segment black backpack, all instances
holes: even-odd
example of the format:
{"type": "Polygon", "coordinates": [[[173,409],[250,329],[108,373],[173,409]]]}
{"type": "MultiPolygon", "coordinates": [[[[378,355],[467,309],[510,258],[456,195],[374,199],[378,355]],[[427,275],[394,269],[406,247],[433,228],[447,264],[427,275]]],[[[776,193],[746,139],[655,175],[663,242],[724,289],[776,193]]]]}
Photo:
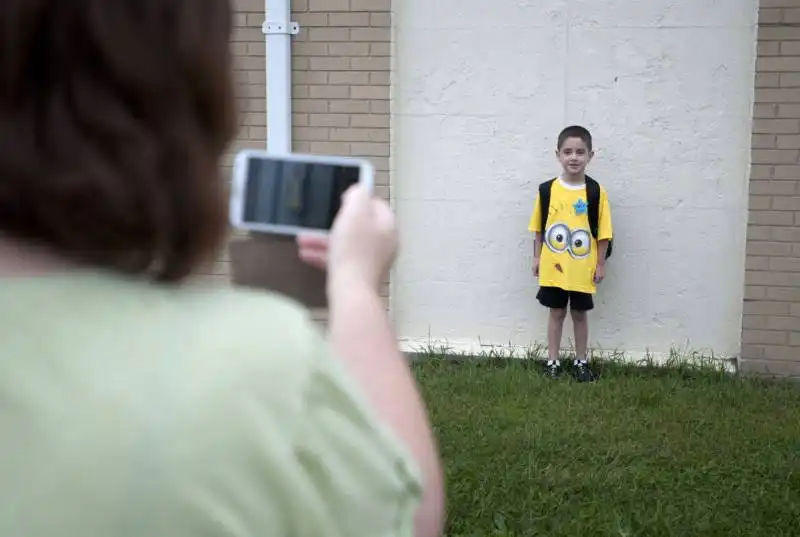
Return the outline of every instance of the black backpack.
{"type": "MultiPolygon", "coordinates": [[[[590,229],[592,235],[597,241],[599,226],[599,215],[600,193],[601,192],[599,183],[587,175],[585,178],[586,182],[587,204],[587,210],[590,229]]],[[[543,234],[546,227],[549,210],[550,197],[552,184],[555,180],[554,178],[539,185],[539,192],[541,219],[541,228],[543,234]]],[[[606,255],[606,260],[612,255],[613,239],[609,240],[606,255]]]]}

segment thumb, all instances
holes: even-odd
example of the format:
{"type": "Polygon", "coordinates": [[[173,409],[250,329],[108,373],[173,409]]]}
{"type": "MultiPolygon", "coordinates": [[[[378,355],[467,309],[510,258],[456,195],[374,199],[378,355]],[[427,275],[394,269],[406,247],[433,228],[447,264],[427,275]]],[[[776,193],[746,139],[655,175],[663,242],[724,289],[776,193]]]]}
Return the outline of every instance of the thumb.
{"type": "Polygon", "coordinates": [[[345,191],[342,197],[343,204],[353,204],[370,198],[371,196],[369,189],[362,184],[354,184],[345,191]]]}

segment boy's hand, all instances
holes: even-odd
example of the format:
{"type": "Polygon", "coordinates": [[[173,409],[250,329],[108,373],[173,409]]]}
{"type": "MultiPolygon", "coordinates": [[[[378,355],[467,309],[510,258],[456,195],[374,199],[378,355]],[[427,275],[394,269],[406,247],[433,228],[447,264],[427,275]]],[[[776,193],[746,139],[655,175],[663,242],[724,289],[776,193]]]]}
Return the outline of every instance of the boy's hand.
{"type": "Polygon", "coordinates": [[[537,257],[533,261],[533,268],[532,266],[534,276],[538,278],[539,277],[540,261],[537,257]]]}
{"type": "Polygon", "coordinates": [[[598,264],[594,275],[594,282],[595,284],[599,284],[604,280],[605,276],[605,268],[603,264],[598,264]]]}

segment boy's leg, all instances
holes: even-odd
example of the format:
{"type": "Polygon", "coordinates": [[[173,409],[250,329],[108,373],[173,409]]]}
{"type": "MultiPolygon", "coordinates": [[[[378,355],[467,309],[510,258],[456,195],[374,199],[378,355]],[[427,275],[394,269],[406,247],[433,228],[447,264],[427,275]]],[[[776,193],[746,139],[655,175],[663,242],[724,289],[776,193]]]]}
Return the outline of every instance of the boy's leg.
{"type": "Polygon", "coordinates": [[[592,381],[594,378],[589,368],[587,359],[589,326],[588,319],[588,311],[594,308],[592,295],[583,293],[571,293],[570,298],[570,310],[573,323],[576,355],[574,364],[577,378],[581,381],[592,381]]]}
{"type": "Polygon", "coordinates": [[[588,315],[586,311],[579,311],[571,308],[571,316],[573,324],[575,344],[576,360],[581,361],[586,361],[588,342],[588,334],[589,330],[588,325],[588,315]]]}
{"type": "Polygon", "coordinates": [[[569,293],[563,289],[551,287],[541,287],[537,295],[537,298],[541,304],[549,309],[548,324],[548,360],[547,365],[552,376],[557,376],[560,369],[560,351],[564,320],[567,312],[566,308],[569,301],[569,293]]]}
{"type": "Polygon", "coordinates": [[[559,365],[560,353],[564,321],[566,317],[567,312],[566,308],[551,308],[549,313],[548,326],[548,365],[552,365],[553,361],[557,365],[559,365]]]}

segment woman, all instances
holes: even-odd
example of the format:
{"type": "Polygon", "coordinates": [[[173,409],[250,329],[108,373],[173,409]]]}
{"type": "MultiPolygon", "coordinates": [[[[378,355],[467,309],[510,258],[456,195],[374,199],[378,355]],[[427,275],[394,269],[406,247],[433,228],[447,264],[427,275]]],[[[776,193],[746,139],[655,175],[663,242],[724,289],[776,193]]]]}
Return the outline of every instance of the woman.
{"type": "Polygon", "coordinates": [[[348,192],[328,243],[316,237],[299,238],[301,257],[313,265],[327,267],[330,310],[330,342],[323,341],[305,311],[280,297],[240,290],[207,288],[191,282],[191,274],[214,257],[226,235],[225,192],[217,167],[236,125],[228,43],[231,13],[227,0],[3,0],[0,11],[0,358],[0,535],[105,537],[262,536],[439,536],[443,518],[442,478],[431,430],[409,368],[398,351],[378,291],[397,250],[391,210],[359,188],[348,192]]]}

